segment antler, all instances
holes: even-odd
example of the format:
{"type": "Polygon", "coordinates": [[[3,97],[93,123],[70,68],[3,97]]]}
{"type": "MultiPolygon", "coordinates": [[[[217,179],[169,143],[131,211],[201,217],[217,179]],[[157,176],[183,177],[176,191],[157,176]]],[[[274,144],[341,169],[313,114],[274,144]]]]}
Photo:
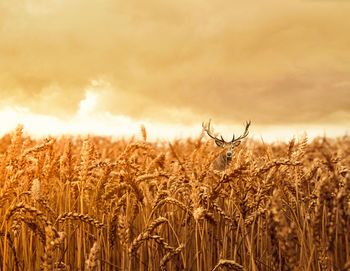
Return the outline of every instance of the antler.
{"type": "Polygon", "coordinates": [[[244,135],[239,136],[236,140],[234,137],[234,136],[233,134],[233,138],[231,142],[232,142],[236,141],[241,140],[246,137],[248,136],[249,132],[248,130],[251,123],[251,121],[247,121],[246,124],[245,130],[243,134],[244,135]]]}
{"type": "Polygon", "coordinates": [[[203,121],[202,126],[203,127],[205,132],[207,132],[208,136],[209,136],[213,139],[215,140],[224,141],[221,135],[222,140],[217,138],[211,134],[210,129],[210,124],[211,120],[210,118],[207,126],[206,128],[203,121]]]}
{"type": "Polygon", "coordinates": [[[213,139],[220,142],[225,143],[231,143],[242,140],[244,138],[248,136],[249,132],[248,130],[251,123],[251,121],[247,121],[246,124],[245,130],[243,134],[236,139],[235,140],[235,136],[233,133],[233,137],[231,141],[229,142],[225,141],[222,135],[220,135],[221,139],[216,137],[211,134],[210,129],[210,124],[211,120],[210,119],[206,128],[203,121],[202,126],[203,127],[205,132],[213,139]]]}

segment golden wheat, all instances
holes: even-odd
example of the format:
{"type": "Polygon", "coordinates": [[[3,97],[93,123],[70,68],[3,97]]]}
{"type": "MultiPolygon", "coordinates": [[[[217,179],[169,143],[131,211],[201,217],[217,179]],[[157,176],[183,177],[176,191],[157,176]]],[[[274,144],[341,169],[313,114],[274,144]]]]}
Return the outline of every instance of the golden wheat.
{"type": "Polygon", "coordinates": [[[334,139],[320,137],[309,142],[306,136],[299,140],[294,139],[287,143],[269,144],[248,141],[236,148],[230,166],[223,172],[214,170],[211,165],[220,152],[200,135],[197,139],[177,139],[170,143],[162,142],[148,143],[146,129],[141,127],[142,141],[131,140],[113,140],[103,137],[61,137],[36,140],[24,135],[22,126],[18,126],[14,131],[0,139],[0,270],[176,270],[307,270],[311,271],[328,270],[348,270],[350,258],[350,136],[334,139]]]}

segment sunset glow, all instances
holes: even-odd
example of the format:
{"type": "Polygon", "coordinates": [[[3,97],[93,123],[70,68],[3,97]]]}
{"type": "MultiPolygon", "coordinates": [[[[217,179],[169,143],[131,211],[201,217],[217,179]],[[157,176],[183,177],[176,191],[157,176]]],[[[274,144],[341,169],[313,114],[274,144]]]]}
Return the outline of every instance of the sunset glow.
{"type": "Polygon", "coordinates": [[[145,125],[150,140],[200,136],[202,122],[212,118],[215,130],[228,137],[240,133],[246,120],[252,120],[250,137],[269,142],[277,140],[289,140],[307,133],[310,138],[317,136],[342,136],[350,131],[350,36],[348,36],[350,7],[350,1],[293,1],[289,2],[270,0],[255,2],[233,1],[199,2],[194,0],[186,1],[101,1],[26,1],[3,1],[0,5],[0,135],[8,133],[20,122],[28,133],[37,136],[68,134],[92,134],[119,137],[140,136],[140,124],[145,125]]]}

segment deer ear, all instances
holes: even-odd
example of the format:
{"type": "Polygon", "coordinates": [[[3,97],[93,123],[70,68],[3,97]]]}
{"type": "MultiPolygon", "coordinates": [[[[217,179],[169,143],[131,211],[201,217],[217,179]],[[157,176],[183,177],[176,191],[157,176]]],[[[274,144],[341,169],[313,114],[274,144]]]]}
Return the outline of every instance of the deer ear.
{"type": "Polygon", "coordinates": [[[219,140],[215,140],[216,145],[223,148],[224,146],[224,142],[223,142],[219,140]]]}
{"type": "Polygon", "coordinates": [[[241,144],[241,141],[237,141],[233,143],[234,148],[235,147],[241,144]]]}

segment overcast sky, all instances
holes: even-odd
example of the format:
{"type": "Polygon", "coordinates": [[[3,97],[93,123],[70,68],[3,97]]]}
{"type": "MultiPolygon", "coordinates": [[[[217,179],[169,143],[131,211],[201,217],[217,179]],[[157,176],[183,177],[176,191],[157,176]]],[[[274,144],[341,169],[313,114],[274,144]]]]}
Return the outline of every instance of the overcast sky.
{"type": "Polygon", "coordinates": [[[209,118],[222,125],[240,125],[249,118],[257,127],[280,126],[317,126],[329,131],[333,126],[344,127],[344,131],[350,127],[350,0],[296,0],[288,1],[272,0],[246,1],[224,0],[209,1],[189,0],[160,0],[136,1],[100,0],[1,0],[0,5],[0,112],[21,111],[24,115],[53,117],[62,122],[71,120],[84,113],[111,117],[124,116],[131,122],[142,122],[194,126],[209,118]]]}

